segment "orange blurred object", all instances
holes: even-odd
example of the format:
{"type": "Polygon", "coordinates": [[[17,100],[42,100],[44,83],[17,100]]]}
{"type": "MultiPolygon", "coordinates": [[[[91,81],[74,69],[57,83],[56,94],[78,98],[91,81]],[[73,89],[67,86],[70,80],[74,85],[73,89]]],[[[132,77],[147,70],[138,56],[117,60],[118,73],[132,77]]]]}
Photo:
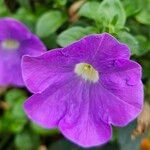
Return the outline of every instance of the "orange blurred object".
{"type": "Polygon", "coordinates": [[[150,139],[146,138],[145,138],[141,141],[141,145],[140,150],[150,150],[150,139]]]}
{"type": "Polygon", "coordinates": [[[79,14],[78,16],[77,12],[81,6],[85,3],[86,0],[80,0],[75,2],[74,2],[70,7],[68,11],[69,13],[71,23],[72,22],[76,22],[79,18],[79,14]]]}

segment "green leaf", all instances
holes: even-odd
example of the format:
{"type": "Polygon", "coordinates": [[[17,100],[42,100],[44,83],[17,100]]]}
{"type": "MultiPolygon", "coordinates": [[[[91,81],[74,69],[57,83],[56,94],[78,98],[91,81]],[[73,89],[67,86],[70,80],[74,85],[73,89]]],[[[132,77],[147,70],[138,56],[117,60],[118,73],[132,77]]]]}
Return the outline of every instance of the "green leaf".
{"type": "Polygon", "coordinates": [[[4,111],[4,113],[0,120],[0,132],[9,132],[18,133],[22,131],[27,120],[26,116],[23,110],[23,103],[27,97],[26,92],[22,90],[18,89],[11,89],[11,90],[7,92],[5,96],[5,100],[7,103],[9,107],[9,109],[4,111]]]}
{"type": "Polygon", "coordinates": [[[70,29],[66,30],[59,35],[57,41],[57,42],[60,46],[64,47],[69,44],[78,40],[86,35],[94,33],[96,33],[95,28],[91,27],[85,27],[87,28],[77,26],[76,27],[68,28],[70,29]]]}
{"type": "MultiPolygon", "coordinates": [[[[144,88],[145,100],[146,101],[150,104],[150,89],[149,91],[150,87],[150,78],[146,83],[144,88]]],[[[150,136],[150,132],[149,131],[148,136],[150,136]]]]}
{"type": "Polygon", "coordinates": [[[53,135],[58,133],[60,132],[56,129],[46,129],[39,126],[34,123],[31,122],[30,126],[33,131],[38,134],[45,135],[53,135]]]}
{"type": "Polygon", "coordinates": [[[117,28],[123,28],[123,27],[125,23],[126,18],[124,9],[120,1],[118,0],[103,0],[98,9],[98,18],[97,18],[99,22],[100,22],[106,27],[108,27],[110,24],[114,25],[116,29],[117,28]],[[112,24],[114,21],[112,20],[114,20],[117,19],[115,22],[115,24],[112,24]]]}
{"type": "Polygon", "coordinates": [[[133,122],[131,123],[127,126],[123,128],[118,129],[119,136],[120,150],[139,150],[140,145],[141,137],[136,138],[135,140],[131,140],[131,134],[133,130],[134,130],[136,126],[136,122],[133,122]]]}
{"type": "Polygon", "coordinates": [[[19,4],[23,7],[28,8],[26,9],[31,9],[30,1],[28,0],[17,0],[19,4]]]}
{"type": "MultiPolygon", "coordinates": [[[[60,140],[52,144],[49,148],[49,150],[85,150],[85,148],[82,148],[77,145],[74,144],[66,140],[62,139],[63,140],[60,140]]],[[[119,146],[118,144],[114,142],[110,142],[110,143],[103,145],[105,146],[101,146],[94,148],[88,148],[88,150],[119,150],[119,146]]]]}
{"type": "Polygon", "coordinates": [[[138,39],[139,45],[138,55],[142,55],[148,52],[149,50],[150,52],[150,42],[145,36],[141,35],[137,35],[136,37],[137,41],[138,39]]]}
{"type": "Polygon", "coordinates": [[[38,36],[42,37],[46,37],[52,33],[53,33],[65,22],[67,18],[66,15],[59,11],[50,11],[45,13],[38,19],[36,27],[36,32],[38,36]]]}
{"type": "Polygon", "coordinates": [[[127,17],[128,15],[128,17],[133,15],[137,13],[141,10],[142,6],[141,3],[142,5],[141,1],[142,2],[141,0],[123,0],[122,2],[124,6],[126,14],[127,17]]]}
{"type": "Polygon", "coordinates": [[[150,60],[149,62],[150,58],[145,58],[143,59],[139,59],[139,63],[142,65],[143,71],[142,69],[143,73],[142,78],[144,79],[148,79],[150,76],[150,68],[149,70],[150,64],[150,60]]]}
{"type": "MultiPolygon", "coordinates": [[[[99,26],[98,28],[102,26],[105,28],[106,26],[110,30],[114,32],[115,32],[113,28],[119,29],[124,27],[125,22],[126,18],[125,16],[125,12],[122,5],[119,0],[105,0],[100,3],[101,2],[97,2],[91,1],[92,2],[87,2],[80,8],[79,15],[82,16],[92,19],[96,21],[97,26],[99,26]]],[[[102,30],[105,31],[107,30],[102,30]]]]}
{"type": "Polygon", "coordinates": [[[20,89],[12,89],[8,91],[5,95],[5,100],[10,104],[8,105],[14,106],[16,104],[21,103],[19,102],[23,100],[21,98],[25,99],[24,98],[26,97],[27,97],[27,96],[26,92],[20,89]]]}
{"type": "Polygon", "coordinates": [[[50,34],[48,37],[42,38],[43,43],[44,43],[49,50],[52,49],[57,48],[57,42],[56,44],[57,34],[53,33],[54,34],[50,34]]]}
{"type": "Polygon", "coordinates": [[[38,17],[34,15],[36,14],[34,14],[27,9],[23,8],[19,8],[16,13],[12,15],[12,17],[19,20],[29,27],[31,31],[35,32],[35,25],[37,18],[38,17]],[[24,17],[25,16],[27,17],[24,17]]]}
{"type": "Polygon", "coordinates": [[[98,2],[90,1],[92,2],[87,2],[82,6],[81,7],[79,11],[79,15],[82,16],[92,19],[97,20],[99,20],[98,16],[98,12],[97,14],[100,3],[98,2]]]}
{"type": "Polygon", "coordinates": [[[5,17],[9,15],[10,15],[7,9],[3,0],[0,0],[0,17],[5,17]]]}
{"type": "Polygon", "coordinates": [[[129,33],[124,31],[120,32],[117,34],[118,39],[122,42],[128,45],[131,50],[133,56],[133,54],[138,54],[139,45],[137,39],[129,33]]]}
{"type": "Polygon", "coordinates": [[[136,20],[143,24],[148,25],[150,25],[150,0],[142,0],[142,6],[143,4],[142,9],[136,16],[136,20]]]}
{"type": "Polygon", "coordinates": [[[16,134],[15,141],[15,145],[17,149],[18,150],[37,150],[39,146],[39,136],[35,134],[30,131],[25,131],[21,133],[17,135],[16,134]]]}
{"type": "Polygon", "coordinates": [[[67,4],[67,0],[55,0],[54,3],[55,1],[54,6],[56,8],[62,8],[67,4]]]}

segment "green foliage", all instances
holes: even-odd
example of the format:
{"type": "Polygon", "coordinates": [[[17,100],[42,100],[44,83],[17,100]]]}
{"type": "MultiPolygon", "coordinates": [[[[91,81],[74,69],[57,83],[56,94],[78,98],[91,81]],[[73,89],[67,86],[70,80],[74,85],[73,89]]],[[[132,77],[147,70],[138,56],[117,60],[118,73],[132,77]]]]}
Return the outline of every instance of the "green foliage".
{"type": "Polygon", "coordinates": [[[0,0],[0,17],[4,17],[8,15],[9,13],[6,8],[4,4],[4,1],[2,0],[0,0]]]}
{"type": "Polygon", "coordinates": [[[34,132],[35,133],[43,135],[52,135],[58,133],[60,132],[56,129],[48,130],[50,129],[45,129],[39,126],[34,123],[31,122],[30,126],[31,128],[34,132]]]}
{"type": "Polygon", "coordinates": [[[7,105],[8,105],[8,109],[5,111],[3,116],[1,117],[0,118],[0,132],[11,132],[18,133],[22,131],[24,126],[27,121],[26,117],[22,108],[23,103],[24,101],[27,97],[26,93],[22,90],[18,89],[13,89],[9,91],[8,91],[5,96],[5,100],[7,105]]]}
{"type": "Polygon", "coordinates": [[[82,16],[86,17],[87,18],[95,20],[99,20],[98,11],[100,3],[95,1],[91,1],[87,2],[80,8],[79,15],[82,16]]]}
{"type": "Polygon", "coordinates": [[[95,20],[98,25],[98,26],[102,26],[102,28],[107,28],[112,31],[110,32],[116,32],[114,31],[123,28],[125,22],[125,12],[123,7],[119,0],[105,0],[100,3],[101,2],[88,2],[83,5],[78,13],[82,16],[95,20]],[[113,28],[113,30],[111,29],[109,28],[113,28]]]}
{"type": "Polygon", "coordinates": [[[29,9],[31,9],[31,6],[29,0],[17,0],[18,3],[23,7],[29,9]]]}
{"type": "Polygon", "coordinates": [[[137,35],[136,38],[138,41],[139,45],[139,49],[137,53],[139,56],[144,54],[148,52],[149,50],[150,52],[150,42],[147,37],[146,37],[142,35],[137,35]]]}
{"type": "MultiPolygon", "coordinates": [[[[49,150],[83,150],[86,148],[82,148],[66,140],[60,140],[52,144],[49,148],[49,150]]],[[[119,145],[117,143],[113,142],[112,142],[108,144],[107,145],[95,148],[88,148],[88,150],[119,150],[119,145]]]]}
{"type": "Polygon", "coordinates": [[[30,11],[24,8],[21,8],[17,10],[17,12],[13,15],[12,16],[12,17],[21,21],[27,25],[30,29],[31,31],[35,31],[34,27],[37,19],[37,16],[35,15],[30,11]],[[25,16],[27,17],[24,17],[25,16]]]}
{"type": "Polygon", "coordinates": [[[87,28],[76,26],[71,28],[70,28],[67,30],[66,30],[59,35],[57,41],[60,46],[64,47],[69,44],[74,42],[85,36],[89,34],[95,33],[95,31],[96,33],[95,28],[91,27],[85,27],[87,28]]]}
{"type": "Polygon", "coordinates": [[[45,37],[51,34],[52,33],[53,33],[65,22],[67,18],[66,15],[59,11],[50,11],[45,13],[38,19],[38,20],[36,28],[36,32],[38,36],[43,37],[45,37]]]}
{"type": "Polygon", "coordinates": [[[15,143],[17,150],[37,150],[40,143],[39,138],[36,134],[32,133],[29,131],[25,131],[21,133],[16,135],[15,139],[15,143]]]}
{"type": "Polygon", "coordinates": [[[112,25],[114,25],[116,29],[117,28],[118,29],[123,28],[123,27],[125,23],[125,12],[123,7],[120,1],[118,0],[104,0],[99,7],[98,14],[99,14],[100,22],[102,22],[105,27],[106,25],[106,27],[111,24],[112,25]]]}
{"type": "Polygon", "coordinates": [[[127,126],[123,128],[118,129],[118,137],[120,145],[121,145],[121,149],[119,150],[139,150],[140,145],[141,137],[136,138],[135,140],[131,140],[131,134],[135,128],[136,126],[136,122],[133,122],[131,123],[127,126]]]}
{"type": "Polygon", "coordinates": [[[137,39],[132,35],[130,33],[123,31],[122,33],[122,31],[118,33],[117,36],[120,41],[127,44],[131,50],[132,54],[138,54],[139,46],[137,39]]]}
{"type": "Polygon", "coordinates": [[[142,7],[141,11],[136,15],[137,22],[138,21],[143,24],[150,25],[150,14],[149,16],[150,12],[150,0],[142,0],[142,4],[141,2],[142,7]]]}
{"type": "Polygon", "coordinates": [[[137,14],[141,9],[142,7],[142,0],[123,0],[122,2],[124,6],[124,7],[127,17],[137,14]]]}

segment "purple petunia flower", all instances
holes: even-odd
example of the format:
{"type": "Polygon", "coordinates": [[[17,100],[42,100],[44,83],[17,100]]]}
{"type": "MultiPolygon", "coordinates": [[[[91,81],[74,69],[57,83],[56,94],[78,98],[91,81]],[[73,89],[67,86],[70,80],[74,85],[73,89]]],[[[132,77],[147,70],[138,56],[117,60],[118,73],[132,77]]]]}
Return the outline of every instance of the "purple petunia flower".
{"type": "Polygon", "coordinates": [[[37,57],[24,56],[22,65],[23,71],[23,76],[25,83],[31,92],[36,93],[25,102],[24,107],[26,113],[31,120],[44,127],[49,128],[58,127],[64,136],[81,146],[86,147],[101,145],[111,139],[112,131],[111,125],[118,126],[124,126],[126,125],[138,116],[142,109],[143,103],[143,86],[141,80],[141,68],[139,64],[130,60],[130,55],[129,48],[124,44],[120,43],[110,35],[106,33],[102,34],[90,35],[64,48],[55,49],[37,57]]]}
{"type": "Polygon", "coordinates": [[[27,27],[20,22],[14,19],[10,18],[4,18],[0,19],[0,84],[1,86],[12,85],[19,86],[23,86],[24,84],[21,73],[21,57],[26,54],[26,55],[30,55],[34,56],[41,55],[46,49],[44,45],[42,43],[38,38],[38,37],[32,34],[27,28],[27,27]]]}

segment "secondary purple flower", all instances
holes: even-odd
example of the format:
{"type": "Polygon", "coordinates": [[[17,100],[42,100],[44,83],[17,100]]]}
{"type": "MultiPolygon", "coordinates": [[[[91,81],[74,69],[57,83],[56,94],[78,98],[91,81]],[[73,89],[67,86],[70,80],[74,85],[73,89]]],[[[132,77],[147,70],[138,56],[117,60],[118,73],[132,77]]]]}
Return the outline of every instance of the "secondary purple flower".
{"type": "Polygon", "coordinates": [[[1,19],[0,20],[0,85],[2,86],[11,85],[22,86],[24,85],[21,73],[21,57],[26,54],[26,55],[30,55],[35,56],[42,54],[46,49],[44,45],[42,43],[38,38],[38,37],[32,34],[27,28],[27,27],[20,22],[14,19],[10,18],[3,18],[1,19]]]}
{"type": "Polygon", "coordinates": [[[58,127],[64,136],[76,143],[84,147],[100,145],[110,140],[112,133],[111,125],[118,126],[124,126],[136,118],[141,111],[143,103],[143,86],[141,80],[141,68],[139,64],[133,61],[129,60],[130,56],[129,48],[124,44],[120,43],[110,35],[106,33],[102,34],[90,35],[64,48],[56,49],[48,52],[38,57],[34,57],[24,56],[22,65],[23,71],[23,78],[28,88],[35,94],[32,96],[25,102],[24,107],[26,113],[29,117],[32,120],[43,127],[50,128],[58,127]]]}

